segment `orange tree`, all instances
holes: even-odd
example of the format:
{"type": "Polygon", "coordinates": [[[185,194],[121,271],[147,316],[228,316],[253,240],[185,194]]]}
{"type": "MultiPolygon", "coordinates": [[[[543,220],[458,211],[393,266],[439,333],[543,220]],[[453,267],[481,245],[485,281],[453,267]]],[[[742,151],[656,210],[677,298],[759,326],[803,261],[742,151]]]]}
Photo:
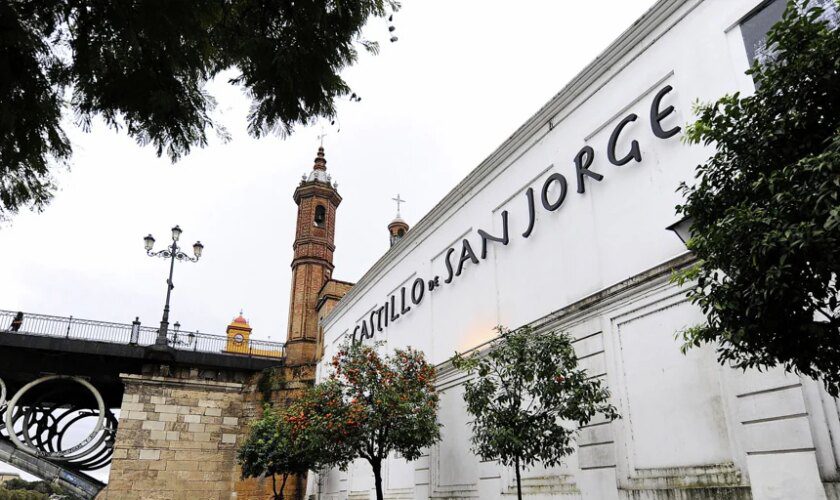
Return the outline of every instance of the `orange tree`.
{"type": "MultiPolygon", "coordinates": [[[[309,390],[302,397],[285,408],[273,408],[266,405],[262,417],[251,424],[248,435],[238,451],[237,458],[242,470],[242,477],[271,476],[275,499],[283,500],[283,491],[290,475],[302,476],[309,470],[314,470],[331,463],[347,463],[352,459],[333,437],[334,421],[348,421],[347,408],[337,404],[341,395],[340,387],[333,383],[325,383],[309,390]],[[281,484],[278,492],[276,478],[281,475],[281,484]]],[[[346,434],[349,429],[341,429],[346,434]]]]}
{"type": "Polygon", "coordinates": [[[472,437],[473,451],[484,460],[496,460],[515,469],[518,499],[522,499],[520,469],[540,462],[547,466],[559,465],[564,457],[574,452],[573,440],[576,430],[568,425],[572,422],[579,427],[588,423],[599,413],[609,421],[618,418],[617,410],[609,403],[609,392],[599,379],[593,378],[583,369],[579,367],[572,340],[567,334],[555,332],[537,333],[527,326],[511,331],[500,326],[498,341],[486,352],[476,352],[466,357],[456,354],[452,361],[454,366],[473,376],[464,385],[464,397],[468,412],[472,417],[472,437]]]}
{"type": "Polygon", "coordinates": [[[422,449],[430,446],[440,439],[440,426],[437,421],[439,398],[434,385],[435,369],[425,360],[422,352],[410,348],[395,350],[393,356],[381,356],[377,351],[378,345],[368,346],[358,343],[343,346],[332,360],[333,371],[327,380],[312,389],[324,396],[297,417],[310,431],[314,440],[328,447],[324,465],[346,467],[352,459],[363,458],[371,465],[375,480],[377,500],[383,500],[381,469],[382,463],[393,450],[409,461],[420,458],[422,449]]]}
{"type": "Polygon", "coordinates": [[[279,410],[266,406],[261,417],[251,424],[248,435],[238,450],[237,459],[240,465],[243,478],[270,476],[275,499],[283,500],[283,490],[290,475],[302,474],[316,465],[317,451],[306,439],[306,434],[293,431],[292,419],[294,408],[279,410]],[[282,481],[278,493],[276,475],[281,475],[282,481]]]}

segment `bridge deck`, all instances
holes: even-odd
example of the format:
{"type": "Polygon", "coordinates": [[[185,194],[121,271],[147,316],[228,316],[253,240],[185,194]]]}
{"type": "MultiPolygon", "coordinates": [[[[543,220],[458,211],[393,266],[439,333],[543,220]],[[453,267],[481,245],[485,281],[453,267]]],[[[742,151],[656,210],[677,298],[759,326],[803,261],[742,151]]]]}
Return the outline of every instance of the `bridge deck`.
{"type": "MultiPolygon", "coordinates": [[[[153,346],[159,329],[142,325],[138,322],[127,324],[49,315],[0,310],[0,333],[14,333],[32,336],[71,340],[81,340],[128,346],[153,346]],[[15,317],[22,314],[21,320],[16,322],[15,317]]],[[[285,354],[284,343],[252,339],[237,343],[226,336],[170,329],[167,333],[168,346],[173,350],[263,358],[282,358],[285,354]]]]}
{"type": "Polygon", "coordinates": [[[46,373],[64,374],[84,377],[96,383],[110,407],[119,407],[123,388],[118,376],[122,373],[140,374],[144,363],[168,364],[208,370],[246,372],[257,372],[283,363],[285,351],[282,343],[253,340],[236,345],[225,337],[192,332],[169,332],[169,348],[159,349],[154,346],[156,330],[135,325],[94,321],[26,313],[18,328],[11,326],[16,312],[0,310],[0,377],[6,382],[10,395],[23,385],[46,373]]]}

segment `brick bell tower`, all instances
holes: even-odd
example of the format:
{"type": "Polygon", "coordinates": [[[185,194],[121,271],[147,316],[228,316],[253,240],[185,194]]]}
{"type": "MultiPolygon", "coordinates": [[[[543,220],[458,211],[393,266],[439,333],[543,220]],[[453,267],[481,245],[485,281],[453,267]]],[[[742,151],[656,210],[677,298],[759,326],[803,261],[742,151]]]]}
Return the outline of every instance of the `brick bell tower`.
{"type": "Polygon", "coordinates": [[[303,177],[293,196],[298,208],[296,235],[293,247],[292,278],[286,350],[286,366],[314,364],[318,358],[319,325],[318,320],[319,300],[322,288],[332,277],[336,211],[342,199],[337,190],[337,184],[331,182],[331,178],[327,172],[323,145],[318,150],[311,172],[303,177]]]}

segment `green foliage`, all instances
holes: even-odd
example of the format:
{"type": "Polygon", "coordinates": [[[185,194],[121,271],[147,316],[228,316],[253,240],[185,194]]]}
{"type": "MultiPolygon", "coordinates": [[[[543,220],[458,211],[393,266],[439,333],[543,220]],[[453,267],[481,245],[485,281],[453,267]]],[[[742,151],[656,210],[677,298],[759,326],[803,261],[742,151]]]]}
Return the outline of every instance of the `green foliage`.
{"type": "Polygon", "coordinates": [[[67,499],[74,499],[79,497],[70,493],[57,484],[52,483],[45,481],[33,481],[31,482],[16,478],[5,481],[0,487],[0,500],[46,500],[52,495],[67,499]]]}
{"type": "Polygon", "coordinates": [[[520,467],[529,467],[539,461],[546,466],[559,465],[566,456],[574,452],[573,440],[576,432],[569,424],[585,425],[598,413],[610,421],[618,418],[617,410],[609,403],[609,393],[600,380],[591,378],[584,369],[579,368],[571,338],[565,333],[550,332],[537,334],[529,326],[512,331],[500,326],[497,330],[501,337],[486,353],[475,353],[468,358],[456,353],[452,360],[454,367],[475,376],[464,384],[464,398],[469,414],[473,417],[471,442],[473,451],[484,460],[496,460],[505,465],[515,467],[520,498],[520,467]]]}
{"type": "Polygon", "coordinates": [[[683,331],[685,349],[707,343],[716,344],[719,362],[741,368],[780,366],[821,380],[834,396],[840,389],[840,316],[837,273],[840,268],[840,32],[817,20],[820,10],[804,11],[805,1],[790,4],[782,20],[770,32],[767,45],[776,48],[775,60],[750,69],[757,88],[754,96],[726,95],[714,103],[698,106],[699,120],[687,129],[687,142],[714,145],[717,153],[696,169],[696,183],[680,186],[686,200],[677,211],[692,219],[692,236],[688,244],[700,263],[675,275],[675,281],[693,286],[687,294],[707,315],[707,323],[683,331]]]}
{"type": "Polygon", "coordinates": [[[152,144],[159,156],[165,153],[174,161],[207,142],[207,131],[214,128],[225,138],[228,134],[209,116],[216,101],[205,91],[205,84],[223,70],[234,68],[239,72],[229,83],[242,87],[253,102],[248,118],[249,133],[257,137],[273,132],[288,135],[296,125],[309,123],[317,117],[333,117],[335,99],[350,92],[339,72],[357,60],[357,46],[376,53],[377,43],[360,39],[360,30],[368,20],[400,6],[392,0],[364,0],[297,2],[290,0],[137,0],[130,2],[83,2],[79,0],[12,0],[0,2],[0,218],[28,205],[40,210],[49,200],[54,189],[49,172],[52,163],[65,163],[73,151],[61,125],[62,118],[72,114],[78,124],[88,128],[94,117],[101,117],[111,128],[123,129],[141,145],[152,144]]]}
{"type": "Polygon", "coordinates": [[[320,452],[317,443],[310,440],[308,434],[302,431],[293,423],[299,409],[292,405],[286,409],[273,409],[266,404],[262,417],[252,423],[247,437],[238,450],[237,459],[241,467],[243,478],[250,477],[272,476],[275,498],[283,499],[283,489],[289,476],[305,474],[307,470],[317,468],[320,452]],[[275,480],[277,474],[283,478],[278,492],[275,480]]]}
{"type": "Polygon", "coordinates": [[[35,491],[24,489],[7,489],[0,486],[0,500],[48,500],[48,495],[35,491]]]}
{"type": "Polygon", "coordinates": [[[440,440],[440,426],[437,422],[439,399],[434,383],[436,369],[427,363],[422,353],[413,349],[395,350],[393,356],[380,356],[376,349],[379,345],[367,346],[357,343],[343,346],[332,360],[333,372],[328,380],[315,387],[325,396],[321,401],[321,407],[307,415],[324,436],[323,441],[333,441],[328,465],[345,468],[353,459],[362,458],[370,463],[374,474],[377,499],[382,500],[381,464],[391,452],[398,452],[409,462],[420,457],[423,449],[440,440]]]}
{"type": "Polygon", "coordinates": [[[345,404],[343,397],[343,387],[335,381],[329,380],[318,384],[306,391],[304,395],[296,401],[289,413],[289,421],[294,431],[304,434],[312,447],[318,451],[315,465],[310,469],[315,470],[325,467],[339,466],[344,469],[356,456],[346,442],[359,431],[360,421],[357,408],[345,404]]]}
{"type": "Polygon", "coordinates": [[[3,483],[2,487],[8,490],[33,490],[32,483],[19,478],[14,478],[8,480],[3,483]]]}
{"type": "Polygon", "coordinates": [[[281,388],[286,382],[283,368],[270,367],[264,370],[259,375],[256,383],[257,389],[260,393],[264,402],[270,401],[272,392],[281,388]]]}

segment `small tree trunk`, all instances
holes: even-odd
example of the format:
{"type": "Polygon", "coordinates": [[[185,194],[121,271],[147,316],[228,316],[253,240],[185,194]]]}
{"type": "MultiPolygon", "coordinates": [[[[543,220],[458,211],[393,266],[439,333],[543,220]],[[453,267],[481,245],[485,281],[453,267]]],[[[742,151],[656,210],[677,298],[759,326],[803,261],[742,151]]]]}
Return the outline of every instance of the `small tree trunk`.
{"type": "Polygon", "coordinates": [[[276,476],[277,475],[273,474],[271,475],[272,481],[272,483],[273,497],[276,500],[280,497],[279,496],[277,490],[276,480],[276,476]]]}
{"type": "Polygon", "coordinates": [[[375,459],[370,461],[373,471],[375,480],[376,496],[376,500],[383,500],[384,496],[382,488],[381,465],[381,459],[375,459]]]}
{"type": "Polygon", "coordinates": [[[522,500],[521,484],[520,467],[519,460],[518,456],[515,460],[515,470],[516,476],[517,492],[518,500],[522,500]]]}
{"type": "Polygon", "coordinates": [[[286,483],[288,478],[288,474],[283,474],[283,478],[280,489],[279,500],[284,500],[284,492],[286,483]]]}

